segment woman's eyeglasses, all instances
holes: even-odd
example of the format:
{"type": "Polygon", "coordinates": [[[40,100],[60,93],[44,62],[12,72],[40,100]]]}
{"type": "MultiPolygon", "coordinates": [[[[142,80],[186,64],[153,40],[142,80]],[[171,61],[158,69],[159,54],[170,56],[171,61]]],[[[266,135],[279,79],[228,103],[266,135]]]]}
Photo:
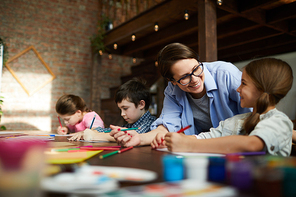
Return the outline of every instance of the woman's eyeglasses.
{"type": "Polygon", "coordinates": [[[196,76],[196,77],[200,76],[203,72],[203,70],[204,68],[202,63],[200,61],[199,64],[196,68],[195,67],[191,74],[188,74],[181,78],[177,81],[174,79],[173,80],[184,86],[190,83],[192,79],[192,75],[196,76]]]}

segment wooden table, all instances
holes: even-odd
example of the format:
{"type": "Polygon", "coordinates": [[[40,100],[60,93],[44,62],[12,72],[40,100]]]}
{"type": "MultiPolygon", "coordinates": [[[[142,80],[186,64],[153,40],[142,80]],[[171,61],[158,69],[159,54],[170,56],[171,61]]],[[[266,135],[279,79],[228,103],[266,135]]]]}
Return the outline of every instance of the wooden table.
{"type": "MultiPolygon", "coordinates": [[[[99,154],[87,160],[86,162],[91,165],[105,166],[122,167],[135,168],[149,170],[157,173],[158,177],[154,180],[150,182],[139,183],[133,182],[120,182],[120,187],[135,186],[139,185],[155,183],[164,182],[163,176],[162,157],[170,153],[160,151],[152,150],[150,146],[143,146],[139,147],[135,147],[132,149],[127,151],[120,154],[113,155],[103,159],[98,158],[102,153],[99,154]]],[[[89,145],[96,146],[114,146],[118,143],[106,142],[93,143],[81,142],[77,142],[75,141],[70,143],[72,143],[78,146],[85,146],[89,145]]],[[[47,197],[63,197],[68,196],[65,194],[56,193],[50,192],[46,192],[45,195],[47,197]]],[[[252,191],[248,191],[247,193],[239,193],[245,197],[258,197],[257,193],[252,191]]],[[[55,141],[65,142],[68,141],[66,137],[56,137],[55,141]]],[[[73,170],[73,165],[63,165],[63,169],[69,171],[73,170]]],[[[292,156],[295,156],[296,150],[295,146],[293,144],[292,151],[292,156]]],[[[104,151],[103,154],[110,152],[111,151],[104,151]]]]}
{"type": "MultiPolygon", "coordinates": [[[[120,187],[133,186],[152,183],[162,182],[164,181],[162,173],[162,156],[169,153],[160,151],[152,150],[150,146],[142,146],[138,147],[135,147],[132,149],[119,154],[113,155],[103,159],[98,158],[102,153],[99,154],[87,160],[86,162],[91,165],[121,167],[136,168],[141,169],[148,170],[156,172],[158,176],[155,180],[148,182],[143,183],[129,182],[120,182],[120,187]]],[[[97,143],[81,142],[77,142],[75,141],[70,143],[72,143],[78,146],[85,146],[89,145],[96,146],[115,146],[118,144],[114,142],[101,142],[97,143]]],[[[46,192],[45,196],[51,197],[66,196],[65,194],[61,194],[50,192],[46,192]]],[[[73,164],[69,165],[62,165],[62,168],[66,171],[71,171],[73,168],[73,164]]],[[[64,142],[68,141],[66,137],[62,137],[58,136],[60,137],[55,137],[55,141],[64,142]]],[[[105,154],[113,151],[103,151],[103,154],[105,154]]]]}

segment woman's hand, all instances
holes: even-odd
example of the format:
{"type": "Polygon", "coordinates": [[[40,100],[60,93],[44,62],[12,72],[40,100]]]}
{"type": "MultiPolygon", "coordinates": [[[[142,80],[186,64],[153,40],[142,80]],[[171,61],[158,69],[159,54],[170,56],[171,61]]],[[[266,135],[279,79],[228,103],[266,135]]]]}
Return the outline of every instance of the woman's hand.
{"type": "Polygon", "coordinates": [[[82,132],[78,132],[70,135],[73,137],[69,138],[70,141],[76,141],[74,140],[79,141],[81,139],[83,139],[84,131],[80,131],[82,132]]]}
{"type": "Polygon", "coordinates": [[[60,127],[60,125],[57,129],[57,133],[60,135],[66,135],[68,132],[68,128],[66,127],[60,127]]]}

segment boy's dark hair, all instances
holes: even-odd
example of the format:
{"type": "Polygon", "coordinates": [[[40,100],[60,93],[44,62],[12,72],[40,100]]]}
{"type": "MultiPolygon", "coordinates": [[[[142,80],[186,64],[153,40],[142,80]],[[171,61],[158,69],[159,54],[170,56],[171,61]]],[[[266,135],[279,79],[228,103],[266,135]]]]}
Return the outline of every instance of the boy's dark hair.
{"type": "Polygon", "coordinates": [[[134,79],[128,81],[120,86],[116,93],[115,98],[115,102],[118,103],[125,99],[135,104],[136,108],[142,99],[143,100],[145,101],[145,110],[148,110],[151,102],[151,96],[149,90],[146,86],[146,82],[142,79],[138,78],[132,78],[134,79]]]}

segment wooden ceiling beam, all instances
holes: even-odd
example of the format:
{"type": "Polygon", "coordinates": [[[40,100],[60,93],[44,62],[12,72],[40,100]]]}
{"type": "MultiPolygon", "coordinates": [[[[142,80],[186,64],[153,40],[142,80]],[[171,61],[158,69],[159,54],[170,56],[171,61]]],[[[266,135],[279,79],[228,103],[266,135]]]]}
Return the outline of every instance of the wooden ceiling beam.
{"type": "Polygon", "coordinates": [[[124,55],[130,55],[137,52],[137,51],[142,50],[166,43],[170,41],[187,35],[192,33],[193,32],[197,32],[198,28],[198,24],[197,17],[195,14],[195,16],[191,16],[189,20],[184,22],[185,21],[180,21],[177,23],[157,32],[155,32],[144,37],[145,38],[138,39],[134,42],[130,44],[125,45],[123,50],[122,53],[124,55]]]}
{"type": "Polygon", "coordinates": [[[281,35],[270,38],[265,39],[249,43],[234,47],[226,49],[220,50],[218,52],[219,59],[223,60],[227,58],[229,58],[235,55],[235,56],[239,56],[245,54],[255,52],[257,51],[268,50],[275,47],[287,45],[286,44],[294,43],[296,42],[296,38],[292,36],[283,34],[281,35]]]}
{"type": "Polygon", "coordinates": [[[273,23],[293,18],[295,18],[296,4],[296,2],[293,3],[284,5],[278,8],[277,8],[267,11],[266,16],[267,16],[266,19],[267,19],[266,23],[272,24],[273,23]]]}
{"type": "Polygon", "coordinates": [[[282,34],[282,32],[277,31],[263,26],[254,30],[237,34],[234,36],[229,37],[221,39],[218,40],[218,50],[225,49],[237,46],[248,43],[253,42],[258,40],[263,39],[270,37],[276,36],[282,34]]]}
{"type": "Polygon", "coordinates": [[[217,27],[217,35],[218,39],[223,39],[221,38],[227,37],[240,33],[247,31],[249,31],[253,29],[258,28],[258,24],[255,23],[249,20],[242,18],[236,18],[232,20],[227,22],[228,23],[218,24],[217,27]]]}
{"type": "Polygon", "coordinates": [[[225,58],[224,61],[235,62],[237,62],[247,60],[269,56],[273,55],[286,53],[296,51],[296,42],[287,45],[274,47],[275,48],[269,48],[267,51],[266,49],[259,51],[255,51],[237,56],[238,55],[231,56],[233,57],[225,58]]]}
{"type": "Polygon", "coordinates": [[[286,5],[281,6],[280,8],[276,8],[269,10],[262,9],[262,7],[266,7],[273,8],[274,5],[278,4],[282,4],[286,3],[280,0],[261,0],[253,1],[245,0],[241,0],[237,2],[238,6],[238,9],[232,9],[232,10],[227,7],[228,9],[222,6],[218,8],[227,10],[235,15],[246,18],[247,19],[257,23],[274,29],[280,31],[287,33],[289,33],[288,30],[288,23],[284,22],[280,22],[281,20],[280,16],[284,17],[282,18],[288,17],[292,17],[294,13],[293,11],[296,9],[296,6],[292,5],[288,10],[288,14],[284,14],[285,12],[285,8],[281,8],[284,7],[289,6],[292,4],[296,4],[296,2],[286,5]],[[275,19],[273,16],[271,20],[270,17],[275,15],[279,17],[275,19]],[[276,13],[278,14],[273,14],[276,13]]]}
{"type": "Polygon", "coordinates": [[[184,10],[189,9],[187,10],[193,9],[197,7],[196,1],[188,0],[177,1],[173,0],[167,0],[144,12],[138,15],[132,19],[126,22],[107,32],[106,31],[106,36],[103,43],[107,46],[119,41],[125,38],[130,40],[131,32],[137,33],[143,30],[143,25],[146,29],[149,25],[153,30],[154,23],[158,21],[164,21],[168,18],[171,18],[177,14],[184,15],[184,10]]]}

